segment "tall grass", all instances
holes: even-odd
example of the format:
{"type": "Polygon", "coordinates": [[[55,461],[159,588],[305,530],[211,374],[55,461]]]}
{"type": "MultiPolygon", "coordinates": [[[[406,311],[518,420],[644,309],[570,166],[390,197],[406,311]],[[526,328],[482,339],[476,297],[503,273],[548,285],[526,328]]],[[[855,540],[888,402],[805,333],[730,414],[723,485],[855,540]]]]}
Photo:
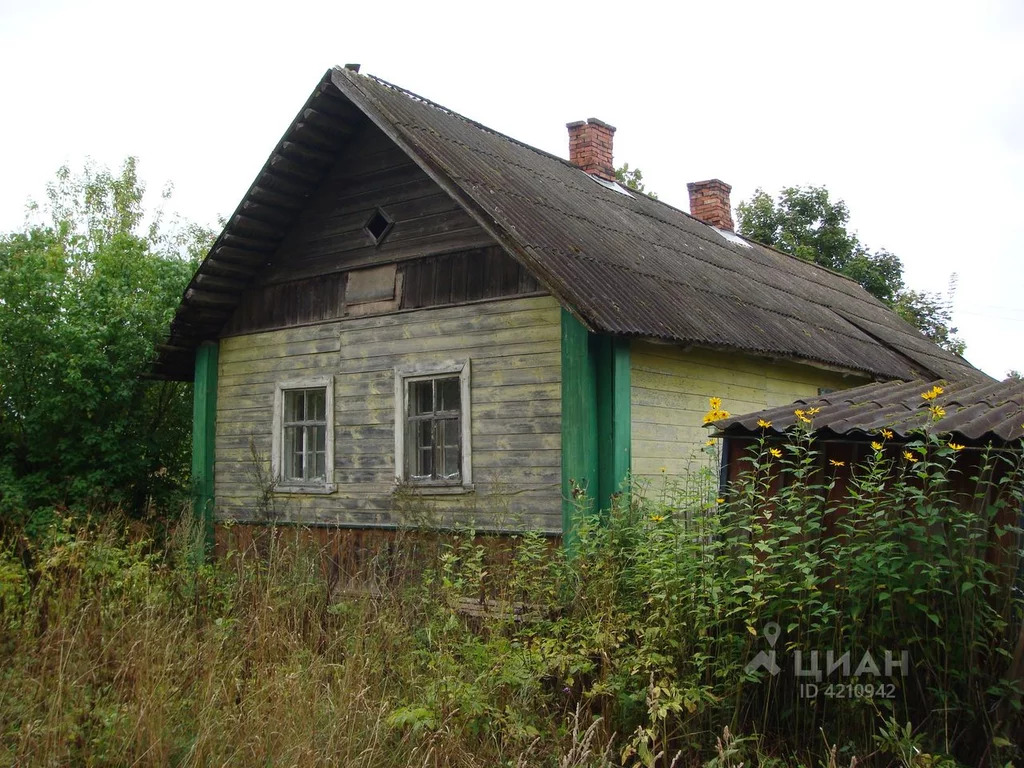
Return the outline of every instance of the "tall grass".
{"type": "Polygon", "coordinates": [[[854,473],[847,499],[837,513],[832,477],[805,434],[774,456],[767,444],[755,445],[750,470],[723,500],[711,471],[697,472],[684,483],[638,489],[604,519],[580,518],[578,549],[571,559],[537,534],[509,539],[507,556],[496,560],[472,533],[443,540],[434,556],[399,542],[392,557],[413,559],[361,594],[331,593],[323,556],[297,528],[269,528],[264,546],[206,563],[198,556],[201,530],[185,521],[164,543],[113,522],[56,524],[43,541],[10,540],[0,548],[0,763],[23,765],[370,765],[376,766],[849,764],[1000,764],[1020,758],[1022,684],[1014,661],[1024,605],[1019,587],[1021,471],[1012,454],[985,456],[965,498],[953,448],[924,436],[911,463],[881,449],[854,473]],[[851,653],[851,677],[796,677],[794,652],[818,652],[851,653]],[[852,673],[867,651],[881,664],[885,651],[907,652],[909,663],[891,676],[852,673]],[[829,684],[892,684],[893,698],[825,696],[829,684]],[[767,645],[767,623],[777,622],[778,675],[747,666],[767,645]],[[801,698],[802,684],[818,682],[819,695],[801,698]]]}

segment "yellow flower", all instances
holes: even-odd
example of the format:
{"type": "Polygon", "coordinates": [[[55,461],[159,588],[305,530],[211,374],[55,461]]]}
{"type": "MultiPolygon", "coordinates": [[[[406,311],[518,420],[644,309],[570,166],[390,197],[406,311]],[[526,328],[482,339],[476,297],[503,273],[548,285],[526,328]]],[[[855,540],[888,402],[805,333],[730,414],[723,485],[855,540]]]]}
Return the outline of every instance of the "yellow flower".
{"type": "Polygon", "coordinates": [[[807,415],[809,416],[813,416],[819,413],[821,408],[815,407],[807,410],[807,415]]]}
{"type": "Polygon", "coordinates": [[[721,504],[725,503],[725,499],[721,497],[717,497],[719,498],[716,498],[716,503],[721,504]]]}
{"type": "Polygon", "coordinates": [[[730,413],[727,411],[719,409],[712,409],[703,417],[703,423],[705,424],[729,417],[730,413]]]}
{"type": "Polygon", "coordinates": [[[811,419],[807,416],[805,411],[801,409],[795,409],[794,414],[797,418],[799,422],[804,423],[811,423],[811,419]]]}
{"type": "Polygon", "coordinates": [[[918,457],[913,453],[909,451],[903,451],[903,457],[908,461],[914,462],[918,460],[918,457]]]}
{"type": "Polygon", "coordinates": [[[667,469],[664,465],[659,468],[659,472],[664,473],[668,470],[667,469]]]}
{"type": "Polygon", "coordinates": [[[763,419],[758,419],[757,426],[763,429],[770,428],[772,425],[772,421],[763,419]]]}
{"type": "Polygon", "coordinates": [[[714,411],[722,409],[721,408],[722,403],[721,398],[714,397],[709,398],[710,410],[714,411]]]}
{"type": "Polygon", "coordinates": [[[769,448],[769,452],[773,457],[778,458],[782,458],[782,451],[777,448],[769,448]]]}
{"type": "Polygon", "coordinates": [[[943,388],[939,386],[934,386],[929,390],[925,392],[921,395],[923,399],[930,401],[935,399],[939,395],[943,393],[943,388]]]}
{"type": "Polygon", "coordinates": [[[952,450],[957,451],[963,450],[965,446],[951,441],[948,445],[952,450]]]}
{"type": "Polygon", "coordinates": [[[891,430],[882,428],[881,434],[884,439],[891,439],[894,437],[894,433],[891,430]]]}
{"type": "Polygon", "coordinates": [[[930,410],[933,420],[937,421],[942,419],[946,414],[945,409],[940,406],[936,405],[932,405],[929,410],[930,410]]]}
{"type": "Polygon", "coordinates": [[[705,446],[712,446],[716,443],[714,439],[709,439],[705,442],[705,446]]]}
{"type": "Polygon", "coordinates": [[[883,447],[882,443],[878,442],[872,442],[871,445],[872,449],[876,451],[880,451],[884,448],[883,447]]]}
{"type": "Polygon", "coordinates": [[[664,521],[665,517],[663,515],[659,515],[655,514],[650,516],[650,520],[655,523],[659,523],[664,521]]]}
{"type": "Polygon", "coordinates": [[[830,459],[830,464],[833,466],[837,467],[841,467],[845,466],[845,462],[840,460],[830,459]]]}

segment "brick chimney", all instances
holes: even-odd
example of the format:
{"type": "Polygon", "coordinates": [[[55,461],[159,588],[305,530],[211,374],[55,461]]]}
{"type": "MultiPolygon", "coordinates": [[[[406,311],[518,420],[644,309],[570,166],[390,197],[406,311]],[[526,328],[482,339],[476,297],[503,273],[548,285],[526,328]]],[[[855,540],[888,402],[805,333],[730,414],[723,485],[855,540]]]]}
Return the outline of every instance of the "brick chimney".
{"type": "Polygon", "coordinates": [[[586,121],[578,121],[567,124],[569,135],[570,162],[588,173],[609,181],[615,181],[615,170],[613,164],[613,135],[616,128],[595,118],[590,118],[586,121]]]}
{"type": "Polygon", "coordinates": [[[718,179],[712,179],[687,184],[690,200],[690,209],[691,215],[709,225],[725,230],[733,231],[734,227],[731,211],[730,198],[731,186],[718,179]]]}

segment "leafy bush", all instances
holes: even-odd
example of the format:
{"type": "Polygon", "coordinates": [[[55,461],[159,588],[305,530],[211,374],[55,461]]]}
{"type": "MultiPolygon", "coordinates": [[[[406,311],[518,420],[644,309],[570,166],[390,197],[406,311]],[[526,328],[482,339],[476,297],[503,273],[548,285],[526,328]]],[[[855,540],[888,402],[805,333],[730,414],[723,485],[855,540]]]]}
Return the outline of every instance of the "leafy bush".
{"type": "Polygon", "coordinates": [[[77,177],[64,167],[49,188],[47,210],[52,219],[48,224],[33,218],[23,231],[0,236],[0,521],[22,524],[52,507],[115,505],[139,513],[151,501],[167,504],[169,494],[187,482],[186,466],[190,439],[190,388],[181,383],[148,381],[144,378],[209,233],[196,226],[173,221],[168,227],[159,214],[144,228],[143,186],[137,179],[135,159],[128,159],[118,176],[88,166],[77,177]]]}
{"type": "Polygon", "coordinates": [[[638,488],[603,520],[582,517],[574,557],[540,535],[524,535],[497,542],[486,537],[399,532],[357,594],[332,589],[330,552],[299,527],[264,526],[253,545],[203,564],[198,527],[183,522],[163,548],[135,525],[55,523],[39,543],[10,540],[0,548],[0,646],[7,661],[0,682],[0,762],[15,764],[168,765],[232,764],[525,766],[810,765],[878,765],[1003,764],[1020,758],[1022,680],[1011,656],[1021,635],[1020,531],[1015,524],[1024,489],[1019,454],[984,454],[966,498],[955,449],[932,435],[894,452],[883,445],[855,473],[838,512],[832,470],[824,470],[807,432],[783,446],[755,444],[748,473],[722,499],[710,469],[678,483],[638,488]],[[814,650],[823,673],[826,651],[851,653],[850,677],[796,677],[796,651],[807,671],[814,650]],[[893,698],[825,696],[828,684],[893,685],[893,698]],[[776,621],[778,675],[750,663],[770,647],[764,630],[776,621]],[[908,662],[885,676],[883,651],[908,652],[908,662]],[[855,673],[867,651],[877,660],[880,674],[855,673]],[[808,682],[819,684],[818,696],[799,696],[808,682]]]}

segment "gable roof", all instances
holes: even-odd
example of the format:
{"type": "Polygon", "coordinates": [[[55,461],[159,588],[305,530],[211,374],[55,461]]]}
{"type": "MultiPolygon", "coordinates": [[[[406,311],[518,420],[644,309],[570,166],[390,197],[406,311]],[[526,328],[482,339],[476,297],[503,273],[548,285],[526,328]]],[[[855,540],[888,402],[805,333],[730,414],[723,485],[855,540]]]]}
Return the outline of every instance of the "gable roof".
{"type": "Polygon", "coordinates": [[[1000,382],[897,381],[871,384],[802,400],[783,406],[720,420],[713,425],[723,435],[760,435],[764,431],[780,435],[796,423],[795,408],[819,408],[813,419],[814,430],[826,435],[865,439],[874,438],[883,427],[892,430],[899,439],[910,439],[927,426],[936,433],[952,433],[956,438],[969,443],[991,442],[1000,445],[1024,439],[1024,381],[1010,378],[1000,382]],[[937,386],[942,388],[942,393],[932,400],[922,399],[921,394],[937,386]],[[940,406],[946,413],[940,420],[932,421],[931,405],[940,406]],[[771,427],[763,431],[757,424],[758,420],[771,421],[771,427]]]}
{"type": "Polygon", "coordinates": [[[246,283],[266,265],[306,201],[329,171],[338,151],[360,120],[369,119],[389,137],[590,330],[809,362],[883,378],[988,378],[964,360],[931,343],[853,281],[824,268],[713,228],[664,203],[595,179],[563,159],[528,146],[382,80],[343,69],[329,69],[272,154],[186,291],[155,369],[157,375],[184,379],[191,371],[192,350],[202,339],[215,338],[232,312],[246,283]]]}

